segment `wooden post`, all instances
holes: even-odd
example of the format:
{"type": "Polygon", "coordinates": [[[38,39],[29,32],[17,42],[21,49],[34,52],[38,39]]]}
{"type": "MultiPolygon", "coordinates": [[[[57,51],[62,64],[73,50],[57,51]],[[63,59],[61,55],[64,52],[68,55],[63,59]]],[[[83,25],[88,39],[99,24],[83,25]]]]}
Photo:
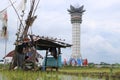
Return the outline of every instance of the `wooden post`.
{"type": "Polygon", "coordinates": [[[59,46],[58,50],[58,54],[61,54],[61,48],[59,46]]]}
{"type": "Polygon", "coordinates": [[[59,63],[59,55],[61,52],[60,46],[58,49],[58,53],[56,53],[57,55],[57,66],[56,71],[58,71],[59,63]]]}
{"type": "Polygon", "coordinates": [[[46,71],[47,64],[47,60],[48,50],[46,50],[46,54],[45,61],[45,69],[46,71]]]}

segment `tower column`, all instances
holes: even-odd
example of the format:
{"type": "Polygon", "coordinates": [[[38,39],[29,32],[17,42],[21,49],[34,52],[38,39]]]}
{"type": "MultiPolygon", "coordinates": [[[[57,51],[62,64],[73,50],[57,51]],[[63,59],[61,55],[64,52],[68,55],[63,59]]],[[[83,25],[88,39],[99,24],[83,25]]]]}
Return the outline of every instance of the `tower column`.
{"type": "Polygon", "coordinates": [[[70,57],[75,58],[79,58],[81,56],[80,51],[80,23],[73,23],[72,26],[72,46],[73,44],[72,49],[72,56],[70,57]],[[74,26],[74,27],[73,28],[73,26],[74,26]]]}
{"type": "Polygon", "coordinates": [[[85,10],[83,10],[83,6],[79,7],[76,8],[71,5],[70,4],[70,9],[67,11],[70,13],[71,17],[72,31],[72,51],[70,63],[74,62],[72,63],[79,66],[80,66],[82,62],[82,57],[80,51],[80,25],[82,22],[82,15],[84,11],[85,13],[85,10]]]}

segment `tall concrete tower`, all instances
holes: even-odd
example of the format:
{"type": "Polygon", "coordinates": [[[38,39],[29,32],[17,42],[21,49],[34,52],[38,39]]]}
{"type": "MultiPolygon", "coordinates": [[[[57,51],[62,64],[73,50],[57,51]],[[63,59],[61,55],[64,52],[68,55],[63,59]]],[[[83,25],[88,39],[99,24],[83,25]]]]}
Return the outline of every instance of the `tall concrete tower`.
{"type": "Polygon", "coordinates": [[[70,12],[71,17],[72,31],[72,52],[71,56],[70,63],[78,66],[81,66],[82,57],[80,51],[80,25],[82,22],[82,16],[83,12],[85,12],[85,10],[83,10],[83,8],[84,6],[79,7],[75,7],[71,5],[70,4],[70,9],[68,9],[69,14],[70,12]]]}

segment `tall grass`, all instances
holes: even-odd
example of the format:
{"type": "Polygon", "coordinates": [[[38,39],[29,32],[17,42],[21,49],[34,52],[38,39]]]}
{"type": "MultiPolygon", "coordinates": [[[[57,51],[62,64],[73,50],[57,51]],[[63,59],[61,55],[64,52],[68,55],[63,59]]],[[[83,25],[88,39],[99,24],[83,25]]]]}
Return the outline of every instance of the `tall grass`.
{"type": "Polygon", "coordinates": [[[14,71],[10,70],[12,71],[6,70],[2,70],[0,73],[1,73],[0,76],[2,74],[1,78],[2,76],[2,80],[55,80],[59,80],[57,72],[48,72],[34,71],[26,71],[18,70],[14,71]],[[5,79],[5,78],[6,78],[7,79],[5,79]]]}
{"type": "Polygon", "coordinates": [[[22,71],[22,70],[17,70],[17,71],[9,71],[9,70],[4,70],[4,71],[2,71],[2,75],[5,75],[3,77],[6,77],[8,80],[37,80],[38,79],[38,80],[42,80],[41,78],[43,78],[45,75],[44,73],[40,73],[40,72],[34,72],[34,71],[22,71]],[[40,75],[41,74],[41,75],[40,75]],[[41,77],[42,76],[42,77],[41,77]]]}
{"type": "MultiPolygon", "coordinates": [[[[58,72],[54,71],[31,71],[15,70],[9,70],[2,68],[0,70],[0,80],[80,80],[85,79],[82,77],[89,77],[88,72],[89,74],[98,73],[107,73],[109,75],[111,73],[111,69],[109,68],[90,68],[84,67],[86,68],[74,67],[66,67],[59,69],[59,70],[58,72]],[[67,78],[66,76],[67,74],[67,78]]],[[[120,73],[120,69],[118,68],[113,68],[112,71],[113,74],[115,74],[119,75],[120,73]]],[[[97,79],[99,77],[98,75],[97,79]]]]}
{"type": "Polygon", "coordinates": [[[108,74],[112,72],[113,73],[120,73],[120,68],[111,68],[113,69],[109,68],[98,68],[92,67],[94,68],[84,67],[63,67],[65,68],[61,68],[60,71],[61,72],[74,73],[108,73],[108,74]]]}

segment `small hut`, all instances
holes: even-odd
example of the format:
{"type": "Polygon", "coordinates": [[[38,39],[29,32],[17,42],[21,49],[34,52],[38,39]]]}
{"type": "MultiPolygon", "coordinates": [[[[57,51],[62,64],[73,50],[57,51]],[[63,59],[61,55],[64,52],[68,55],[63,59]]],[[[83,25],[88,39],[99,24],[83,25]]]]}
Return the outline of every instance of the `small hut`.
{"type": "MultiPolygon", "coordinates": [[[[12,62],[13,57],[15,53],[15,50],[10,51],[7,55],[6,55],[2,58],[4,59],[6,64],[8,64],[12,62]]],[[[41,55],[37,52],[36,57],[37,55],[37,59],[42,58],[43,60],[43,56],[41,55]]]]}
{"type": "Polygon", "coordinates": [[[15,65],[24,69],[26,68],[25,65],[28,65],[29,62],[31,65],[31,61],[34,65],[36,62],[36,56],[37,58],[36,50],[44,50],[46,51],[46,55],[44,59],[44,61],[42,67],[44,67],[44,69],[49,68],[47,67],[51,68],[55,68],[58,69],[61,65],[61,48],[71,47],[71,45],[59,40],[47,37],[41,36],[30,35],[32,38],[32,40],[28,39],[23,42],[19,43],[17,44],[19,44],[16,49],[17,52],[18,53],[13,56],[14,63],[12,64],[16,64],[15,65]],[[30,50],[32,52],[29,52],[29,48],[30,50]],[[50,55],[51,57],[48,56],[50,55]],[[16,60],[17,62],[14,61],[16,60]],[[48,54],[49,53],[51,54],[48,54]]]}
{"type": "Polygon", "coordinates": [[[3,58],[5,62],[5,63],[9,64],[12,60],[12,58],[14,54],[14,50],[10,51],[7,55],[6,54],[3,58]]]}
{"type": "Polygon", "coordinates": [[[58,68],[62,66],[61,59],[61,48],[71,47],[71,45],[62,41],[55,39],[57,38],[53,39],[50,39],[52,38],[41,36],[40,38],[38,35],[38,40],[35,41],[37,51],[38,50],[45,50],[46,51],[46,55],[43,63],[43,68],[44,66],[46,70],[46,68],[52,68],[50,69],[55,68],[56,68],[57,71],[58,69],[58,68]],[[48,54],[49,53],[51,54],[48,54]]]}

